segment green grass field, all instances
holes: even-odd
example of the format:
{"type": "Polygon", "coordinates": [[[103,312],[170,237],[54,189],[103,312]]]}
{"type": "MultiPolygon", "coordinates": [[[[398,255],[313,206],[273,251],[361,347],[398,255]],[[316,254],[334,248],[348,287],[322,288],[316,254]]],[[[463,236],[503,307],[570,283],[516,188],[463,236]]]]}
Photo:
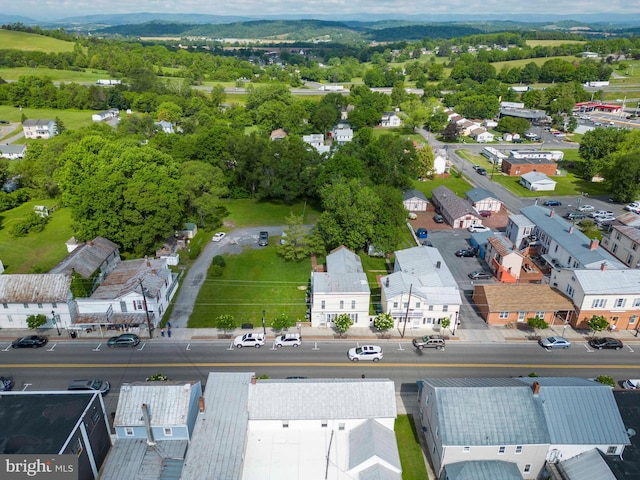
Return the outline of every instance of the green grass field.
{"type": "Polygon", "coordinates": [[[424,457],[412,415],[398,415],[395,421],[394,429],[402,467],[402,480],[428,480],[428,476],[424,457]]]}
{"type": "Polygon", "coordinates": [[[521,68],[528,64],[532,62],[538,65],[538,66],[542,66],[546,61],[554,59],[560,59],[565,60],[569,62],[574,62],[578,58],[572,55],[566,56],[560,56],[550,57],[534,58],[522,59],[492,63],[498,73],[505,65],[509,68],[517,67],[521,68]]]}
{"type": "Polygon", "coordinates": [[[0,29],[0,48],[5,49],[11,49],[29,51],[40,51],[50,53],[70,52],[73,51],[74,43],[36,34],[0,29]]]}
{"type": "Polygon", "coordinates": [[[315,224],[321,212],[315,206],[310,203],[301,202],[290,205],[262,202],[251,199],[235,199],[231,200],[223,199],[219,202],[228,209],[229,215],[223,220],[233,223],[235,228],[239,228],[264,225],[286,225],[285,219],[293,212],[297,215],[304,215],[303,224],[315,224]]]}
{"type": "Polygon", "coordinates": [[[78,71],[51,69],[44,67],[35,68],[23,67],[15,68],[0,68],[0,78],[7,80],[16,81],[22,76],[44,76],[49,77],[53,82],[78,83],[94,83],[98,80],[111,78],[107,73],[99,70],[83,71],[78,71]]]}
{"type": "MultiPolygon", "coordinates": [[[[12,122],[20,122],[23,113],[29,119],[51,119],[60,118],[67,129],[74,130],[93,123],[91,117],[94,111],[86,110],[68,110],[46,109],[23,108],[22,111],[16,107],[0,105],[0,119],[8,120],[12,122]]],[[[24,143],[24,138],[22,138],[16,143],[24,143]]]]}
{"type": "Polygon", "coordinates": [[[236,255],[224,254],[226,265],[222,276],[218,278],[207,277],[200,291],[187,327],[194,328],[213,327],[213,320],[221,314],[232,314],[239,323],[252,323],[257,326],[261,324],[262,311],[264,311],[268,326],[277,315],[284,313],[294,320],[304,320],[306,311],[305,293],[309,280],[312,267],[309,258],[299,262],[287,262],[277,255],[275,246],[278,238],[272,237],[272,241],[268,247],[259,249],[249,245],[244,248],[242,254],[236,255]]]}
{"type": "Polygon", "coordinates": [[[420,181],[414,181],[412,187],[424,193],[427,198],[431,198],[431,192],[436,188],[440,186],[445,186],[453,191],[458,195],[464,197],[464,193],[472,188],[473,188],[458,171],[452,171],[451,177],[445,178],[437,178],[432,180],[420,181]]]}
{"type": "Polygon", "coordinates": [[[583,44],[587,43],[585,41],[569,40],[526,40],[526,44],[531,47],[534,48],[538,46],[553,46],[566,45],[583,44]]]}
{"type": "Polygon", "coordinates": [[[0,257],[6,269],[5,273],[14,274],[39,273],[48,271],[67,255],[65,242],[73,236],[71,228],[71,213],[69,209],[63,208],[58,209],[50,215],[50,219],[43,232],[30,234],[25,237],[17,238],[10,235],[9,230],[13,224],[24,218],[32,211],[35,205],[44,205],[50,208],[56,205],[56,200],[39,200],[26,203],[14,209],[0,213],[0,246],[0,257]]]}

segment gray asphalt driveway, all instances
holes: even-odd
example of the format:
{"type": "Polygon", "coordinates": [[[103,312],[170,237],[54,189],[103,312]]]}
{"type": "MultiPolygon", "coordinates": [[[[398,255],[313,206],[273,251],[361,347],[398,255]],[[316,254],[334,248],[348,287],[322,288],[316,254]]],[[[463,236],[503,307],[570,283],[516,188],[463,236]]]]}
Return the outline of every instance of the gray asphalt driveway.
{"type": "Polygon", "coordinates": [[[193,310],[200,289],[206,278],[207,272],[214,256],[226,253],[235,254],[241,253],[244,246],[251,245],[258,249],[258,236],[260,231],[268,231],[270,236],[280,236],[286,226],[273,226],[269,227],[256,227],[240,229],[229,232],[221,242],[209,242],[192,265],[182,282],[180,290],[174,300],[174,306],[169,320],[173,327],[187,327],[187,322],[193,310]]]}

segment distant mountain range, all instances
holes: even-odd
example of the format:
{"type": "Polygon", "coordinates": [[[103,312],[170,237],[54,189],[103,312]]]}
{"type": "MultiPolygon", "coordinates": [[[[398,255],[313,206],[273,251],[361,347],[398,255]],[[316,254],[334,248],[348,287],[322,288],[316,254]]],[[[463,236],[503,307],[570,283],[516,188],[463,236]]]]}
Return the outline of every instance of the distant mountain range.
{"type": "Polygon", "coordinates": [[[0,24],[6,24],[19,22],[28,25],[38,25],[42,28],[77,27],[81,25],[90,26],[108,26],[137,24],[155,21],[196,24],[221,24],[260,20],[289,20],[312,19],[327,21],[339,21],[376,22],[391,20],[401,20],[410,21],[415,24],[423,22],[434,23],[504,21],[540,23],[553,23],[571,20],[581,23],[602,25],[631,26],[640,26],[640,16],[610,13],[561,15],[547,14],[528,14],[524,15],[504,14],[466,14],[440,15],[418,14],[410,16],[402,15],[351,14],[303,15],[239,16],[227,16],[200,14],[195,13],[189,14],[155,13],[142,12],[131,14],[101,14],[69,17],[53,20],[38,20],[24,16],[0,14],[0,24]]]}

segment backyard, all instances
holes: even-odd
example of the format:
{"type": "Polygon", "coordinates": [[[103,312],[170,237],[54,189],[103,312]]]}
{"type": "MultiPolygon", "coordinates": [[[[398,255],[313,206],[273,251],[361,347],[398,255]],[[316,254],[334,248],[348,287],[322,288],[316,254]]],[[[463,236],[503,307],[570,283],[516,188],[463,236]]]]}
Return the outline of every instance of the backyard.
{"type": "Polygon", "coordinates": [[[394,428],[402,467],[402,476],[403,480],[428,480],[428,476],[425,464],[425,461],[421,446],[419,442],[414,420],[412,415],[398,415],[396,419],[394,428]]]}

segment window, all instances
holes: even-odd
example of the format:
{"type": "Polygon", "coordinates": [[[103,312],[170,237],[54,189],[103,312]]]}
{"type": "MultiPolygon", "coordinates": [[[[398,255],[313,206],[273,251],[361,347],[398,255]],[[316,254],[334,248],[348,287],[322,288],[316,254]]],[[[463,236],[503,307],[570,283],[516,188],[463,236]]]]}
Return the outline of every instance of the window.
{"type": "Polygon", "coordinates": [[[29,308],[29,304],[25,303],[24,302],[23,306],[26,310],[27,309],[29,308]]]}
{"type": "Polygon", "coordinates": [[[340,310],[343,310],[344,308],[344,300],[340,300],[340,310]]]}
{"type": "Polygon", "coordinates": [[[393,304],[393,308],[396,309],[398,308],[398,302],[394,302],[393,304]]]}
{"type": "Polygon", "coordinates": [[[614,303],[614,308],[622,308],[624,307],[626,303],[626,299],[622,298],[618,298],[620,299],[616,299],[614,303]]]}
{"type": "Polygon", "coordinates": [[[521,454],[522,452],[523,447],[519,445],[517,447],[516,445],[515,453],[517,454],[521,454]]]}
{"type": "Polygon", "coordinates": [[[8,305],[7,303],[3,303],[3,307],[4,309],[8,309],[8,305]]]}
{"type": "Polygon", "coordinates": [[[505,319],[509,318],[509,312],[505,311],[499,313],[499,318],[501,319],[505,319]]]}
{"type": "Polygon", "coordinates": [[[282,427],[285,428],[289,428],[289,421],[287,420],[288,421],[283,421],[282,423],[282,427]]]}
{"type": "Polygon", "coordinates": [[[592,303],[592,308],[605,308],[606,306],[606,299],[594,299],[592,303]]]}
{"type": "Polygon", "coordinates": [[[439,436],[439,427],[436,427],[435,433],[435,437],[438,438],[439,436]]]}
{"type": "Polygon", "coordinates": [[[617,243],[613,245],[612,249],[612,253],[614,253],[615,254],[617,250],[618,245],[617,243]]]}
{"type": "Polygon", "coordinates": [[[523,471],[525,473],[529,473],[531,470],[531,464],[526,464],[523,471]]]}
{"type": "Polygon", "coordinates": [[[433,311],[434,307],[433,305],[429,305],[428,307],[428,311],[433,311]]]}
{"type": "Polygon", "coordinates": [[[545,317],[545,312],[543,311],[540,311],[536,312],[535,316],[541,319],[544,319],[545,317]]]}
{"type": "Polygon", "coordinates": [[[125,427],[125,436],[134,436],[134,432],[133,428],[129,427],[125,427]]]}
{"type": "Polygon", "coordinates": [[[634,299],[633,303],[633,307],[640,307],[640,298],[635,298],[637,299],[634,299]]]}
{"type": "Polygon", "coordinates": [[[173,435],[172,428],[164,428],[164,435],[167,436],[171,436],[173,435]]]}
{"type": "Polygon", "coordinates": [[[416,302],[415,307],[416,309],[421,308],[421,302],[416,302]]]}
{"type": "Polygon", "coordinates": [[[356,307],[356,302],[357,301],[353,300],[351,302],[351,309],[355,309],[356,307]]]}
{"type": "Polygon", "coordinates": [[[637,249],[638,244],[634,243],[633,243],[631,247],[632,249],[632,250],[636,251],[637,249]]]}
{"type": "Polygon", "coordinates": [[[629,319],[629,323],[630,325],[634,325],[636,323],[638,316],[636,315],[631,315],[629,319]]]}
{"type": "Polygon", "coordinates": [[[448,312],[448,305],[443,305],[442,310],[444,312],[448,312]]]}
{"type": "Polygon", "coordinates": [[[616,240],[620,240],[621,239],[621,235],[618,231],[615,236],[616,240]]]}
{"type": "Polygon", "coordinates": [[[322,420],[321,423],[321,427],[323,428],[327,428],[328,424],[328,421],[326,420],[322,420]]]}
{"type": "Polygon", "coordinates": [[[606,454],[608,455],[612,455],[616,454],[617,450],[618,449],[614,446],[608,446],[606,454]]]}
{"type": "Polygon", "coordinates": [[[404,302],[403,304],[403,308],[406,309],[409,307],[409,303],[408,302],[404,302]]]}
{"type": "Polygon", "coordinates": [[[326,302],[327,301],[323,300],[321,302],[321,309],[324,310],[326,306],[326,302]]]}
{"type": "Polygon", "coordinates": [[[54,309],[58,307],[56,302],[52,302],[52,308],[54,308],[54,309]]]}
{"type": "Polygon", "coordinates": [[[124,313],[128,312],[126,302],[122,301],[120,303],[121,312],[124,313]]]}
{"type": "Polygon", "coordinates": [[[524,321],[526,313],[527,312],[519,312],[518,315],[518,321],[524,321]]]}
{"type": "Polygon", "coordinates": [[[134,310],[142,310],[143,308],[143,304],[142,300],[134,300],[133,302],[133,306],[134,310]]]}
{"type": "Polygon", "coordinates": [[[42,303],[38,303],[37,305],[39,309],[42,309],[43,307],[42,303]]]}
{"type": "Polygon", "coordinates": [[[627,258],[626,262],[628,265],[632,265],[631,264],[633,260],[633,254],[629,254],[627,258]]]}
{"type": "Polygon", "coordinates": [[[567,295],[571,297],[573,297],[574,292],[574,288],[569,285],[567,285],[566,290],[567,295]]]}
{"type": "Polygon", "coordinates": [[[500,446],[499,449],[499,454],[505,454],[506,448],[505,446],[500,446]]]}
{"type": "Polygon", "coordinates": [[[470,453],[470,447],[468,446],[464,446],[463,449],[463,453],[470,453]]]}
{"type": "Polygon", "coordinates": [[[339,423],[338,428],[339,426],[339,431],[344,431],[345,429],[345,423],[339,423]]]}

